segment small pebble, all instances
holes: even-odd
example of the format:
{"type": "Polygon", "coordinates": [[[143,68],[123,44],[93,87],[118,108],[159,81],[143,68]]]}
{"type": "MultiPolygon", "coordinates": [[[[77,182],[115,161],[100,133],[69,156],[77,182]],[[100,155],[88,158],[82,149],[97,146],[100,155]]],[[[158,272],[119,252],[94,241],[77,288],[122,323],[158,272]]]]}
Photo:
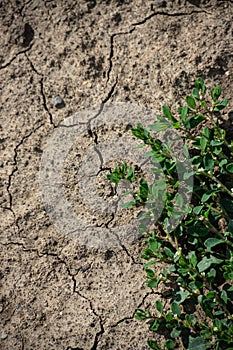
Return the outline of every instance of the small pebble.
{"type": "Polygon", "coordinates": [[[3,332],[1,335],[1,340],[5,340],[8,336],[8,334],[3,332]]]}
{"type": "Polygon", "coordinates": [[[80,268],[81,272],[83,272],[83,273],[90,269],[91,267],[91,265],[89,264],[87,265],[86,265],[80,268]]]}
{"type": "Polygon", "coordinates": [[[63,99],[62,99],[59,95],[55,97],[54,102],[54,106],[59,109],[63,108],[65,107],[65,103],[63,99]]]}

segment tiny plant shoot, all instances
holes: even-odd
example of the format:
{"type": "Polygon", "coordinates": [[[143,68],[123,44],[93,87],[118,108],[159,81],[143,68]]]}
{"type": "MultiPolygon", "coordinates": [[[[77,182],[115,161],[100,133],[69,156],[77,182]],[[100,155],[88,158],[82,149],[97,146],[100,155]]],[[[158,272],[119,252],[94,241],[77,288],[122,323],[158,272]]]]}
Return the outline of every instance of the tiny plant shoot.
{"type": "MultiPolygon", "coordinates": [[[[153,206],[163,197],[165,204],[161,214],[152,228],[144,225],[141,229],[144,235],[145,247],[141,256],[145,261],[144,268],[147,286],[156,290],[159,285],[165,288],[170,287],[172,292],[167,301],[157,298],[152,309],[136,309],[135,314],[135,319],[149,321],[148,326],[151,332],[147,344],[152,349],[184,349],[191,350],[222,349],[233,350],[233,191],[233,143],[223,126],[222,112],[228,103],[228,98],[221,98],[221,89],[218,85],[208,93],[206,86],[202,78],[198,78],[190,95],[186,97],[184,106],[180,107],[175,115],[166,105],[162,107],[163,115],[158,116],[158,121],[151,125],[147,131],[141,124],[131,130],[133,135],[142,141],[146,148],[152,163],[159,163],[167,182],[156,182],[149,186],[144,178],[138,180],[138,190],[133,192],[134,201],[126,203],[125,207],[132,206],[144,206],[148,203],[153,206]],[[183,202],[177,191],[179,184],[176,163],[170,151],[169,142],[162,142],[156,138],[156,132],[169,130],[167,129],[177,129],[184,141],[184,151],[191,161],[192,169],[182,175],[187,178],[192,176],[194,180],[192,190],[192,199],[174,230],[168,233],[168,223],[171,216],[177,210],[174,199],[178,202],[183,202]],[[158,333],[164,335],[164,343],[159,343],[153,339],[153,334],[158,333]],[[164,270],[157,275],[154,267],[161,261],[164,265],[164,270]]],[[[136,177],[133,169],[125,163],[107,175],[109,180],[116,183],[126,179],[133,183],[136,177]]]]}

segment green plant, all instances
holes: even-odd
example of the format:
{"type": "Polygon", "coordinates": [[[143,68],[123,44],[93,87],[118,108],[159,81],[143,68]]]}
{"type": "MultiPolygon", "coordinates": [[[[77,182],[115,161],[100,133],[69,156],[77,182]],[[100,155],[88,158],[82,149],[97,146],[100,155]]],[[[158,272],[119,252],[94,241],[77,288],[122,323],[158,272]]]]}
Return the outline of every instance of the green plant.
{"type": "MultiPolygon", "coordinates": [[[[222,125],[222,110],[228,105],[228,98],[220,99],[221,89],[218,85],[208,93],[203,78],[198,78],[190,96],[186,96],[186,104],[178,109],[178,113],[175,116],[167,106],[162,106],[163,115],[158,117],[158,121],[150,126],[149,131],[140,125],[132,129],[133,135],[143,141],[147,151],[145,155],[150,158],[152,164],[160,164],[165,181],[158,178],[158,168],[152,168],[152,174],[156,179],[150,186],[145,179],[141,179],[139,187],[133,194],[135,200],[125,204],[125,207],[142,205],[147,209],[142,218],[149,217],[153,219],[153,209],[162,197],[165,205],[156,223],[156,228],[143,223],[140,228],[144,235],[146,246],[141,257],[147,261],[144,265],[147,285],[151,288],[157,288],[161,283],[172,287],[172,294],[169,307],[159,300],[155,301],[154,310],[137,309],[135,313],[136,319],[149,321],[151,331],[163,333],[166,339],[163,345],[159,345],[155,340],[149,339],[148,344],[151,349],[171,349],[184,348],[189,350],[222,349],[233,350],[233,306],[232,302],[233,290],[233,145],[222,125]],[[169,134],[162,142],[152,132],[171,130],[177,130],[184,141],[182,156],[176,156],[172,150],[172,141],[169,134]],[[181,184],[185,193],[192,191],[191,203],[184,205],[185,197],[178,191],[181,184]],[[159,262],[165,263],[163,271],[157,276],[153,268],[159,262]],[[170,231],[169,221],[173,217],[178,219],[176,227],[170,231]],[[191,167],[187,167],[185,157],[189,159],[191,167]],[[186,183],[193,178],[193,182],[186,183]]],[[[126,178],[133,182],[135,178],[133,168],[128,171],[125,162],[122,167],[114,170],[108,177],[113,182],[126,178]]]]}

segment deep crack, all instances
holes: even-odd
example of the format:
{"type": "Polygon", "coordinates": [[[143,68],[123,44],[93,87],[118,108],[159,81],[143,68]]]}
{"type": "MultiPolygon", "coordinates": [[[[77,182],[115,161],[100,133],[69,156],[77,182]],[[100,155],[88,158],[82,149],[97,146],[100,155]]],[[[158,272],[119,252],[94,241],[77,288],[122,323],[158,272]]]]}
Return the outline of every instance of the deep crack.
{"type": "Polygon", "coordinates": [[[32,69],[37,75],[41,76],[41,78],[39,82],[40,84],[40,90],[43,101],[43,106],[46,111],[47,112],[49,116],[50,124],[55,128],[56,126],[53,121],[53,117],[51,112],[50,112],[48,107],[47,105],[46,96],[44,90],[44,78],[43,74],[38,71],[29,57],[25,52],[25,55],[32,69]]]}
{"type": "Polygon", "coordinates": [[[115,90],[115,88],[117,84],[118,80],[116,79],[115,83],[112,86],[107,95],[103,100],[100,105],[100,107],[98,111],[93,117],[88,120],[87,127],[88,133],[90,137],[94,139],[94,143],[97,144],[98,144],[98,136],[96,132],[92,131],[91,124],[91,122],[99,116],[102,112],[104,108],[105,104],[112,96],[115,90]]]}
{"type": "Polygon", "coordinates": [[[112,60],[114,55],[114,39],[116,36],[125,35],[132,33],[135,29],[134,27],[127,32],[125,32],[115,33],[110,36],[110,45],[109,62],[109,67],[107,73],[107,83],[109,82],[110,78],[110,76],[113,66],[112,60]]]}
{"type": "Polygon", "coordinates": [[[43,100],[43,104],[44,108],[48,114],[49,116],[50,124],[53,125],[54,128],[58,127],[54,124],[53,120],[53,117],[50,111],[49,110],[48,105],[47,107],[46,97],[44,92],[43,77],[42,77],[40,81],[41,93],[43,100]]]}
{"type": "Polygon", "coordinates": [[[146,23],[149,20],[154,17],[158,15],[172,17],[174,17],[189,16],[196,13],[200,13],[204,12],[210,14],[206,10],[202,9],[201,11],[194,10],[190,12],[186,12],[170,13],[162,11],[158,11],[154,12],[142,20],[138,22],[132,24],[134,27],[139,26],[146,23]]]}
{"type": "MultiPolygon", "coordinates": [[[[104,327],[104,323],[100,315],[98,315],[93,306],[91,300],[75,289],[74,292],[76,293],[83,298],[89,302],[90,306],[91,309],[93,313],[99,320],[100,331],[95,334],[94,342],[90,350],[96,350],[98,346],[99,338],[103,335],[105,331],[104,327]]],[[[74,284],[76,289],[76,281],[74,277],[75,283],[74,284]]]]}

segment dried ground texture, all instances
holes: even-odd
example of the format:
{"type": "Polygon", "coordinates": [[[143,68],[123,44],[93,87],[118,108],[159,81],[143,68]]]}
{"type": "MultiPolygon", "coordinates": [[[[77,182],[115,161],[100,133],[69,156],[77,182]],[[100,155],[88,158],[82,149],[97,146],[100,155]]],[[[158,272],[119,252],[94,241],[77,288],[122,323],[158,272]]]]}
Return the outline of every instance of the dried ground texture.
{"type": "MultiPolygon", "coordinates": [[[[129,129],[132,124],[132,115],[118,111],[115,117],[121,115],[121,122],[109,115],[108,124],[105,111],[109,103],[135,104],[159,112],[164,102],[176,110],[177,105],[192,87],[195,79],[199,76],[204,78],[208,86],[221,84],[224,96],[232,98],[233,76],[233,21],[233,1],[200,0],[185,1],[135,0],[43,0],[2,0],[0,4],[0,56],[1,92],[0,135],[0,254],[1,258],[0,275],[0,349],[5,350],[58,350],[78,349],[89,350],[147,350],[146,341],[148,337],[159,337],[148,332],[148,326],[133,319],[135,307],[152,305],[157,298],[166,297],[165,289],[151,290],[145,286],[140,254],[143,244],[141,240],[128,240],[136,213],[120,214],[118,195],[105,180],[107,171],[123,158],[135,164],[135,160],[128,147],[129,129]],[[80,225],[87,225],[82,230],[84,241],[64,229],[71,222],[64,216],[53,216],[42,200],[50,188],[39,189],[40,164],[47,147],[47,142],[57,130],[67,127],[65,120],[70,120],[76,114],[78,137],[65,157],[60,186],[73,214],[79,217],[80,225]],[[59,95],[63,98],[66,107],[58,109],[54,105],[54,98],[59,95]],[[101,235],[110,237],[107,243],[101,247],[101,235]],[[105,150],[113,150],[112,159],[105,150]],[[88,236],[97,240],[89,242],[88,236]],[[85,112],[88,108],[92,110],[89,114],[85,112]],[[113,212],[107,209],[113,205],[113,212]]],[[[231,98],[226,123],[230,128],[233,114],[233,99],[231,98]]],[[[142,124],[149,115],[140,117],[142,124]]],[[[64,145],[69,142],[69,137],[62,140],[64,145]]]]}

